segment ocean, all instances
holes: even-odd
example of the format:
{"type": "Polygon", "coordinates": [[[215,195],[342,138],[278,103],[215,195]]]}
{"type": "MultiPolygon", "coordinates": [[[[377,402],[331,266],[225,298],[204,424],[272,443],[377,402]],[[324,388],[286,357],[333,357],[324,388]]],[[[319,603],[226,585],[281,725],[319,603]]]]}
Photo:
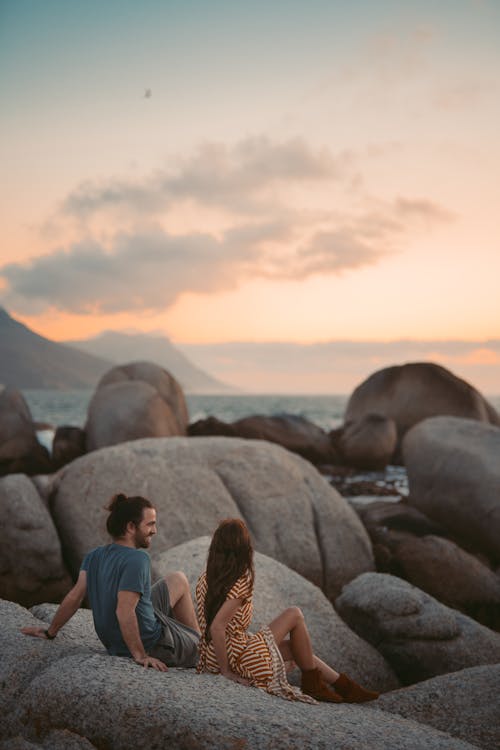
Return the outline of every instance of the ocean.
{"type": "MultiPolygon", "coordinates": [[[[186,399],[191,423],[212,415],[225,422],[232,422],[248,415],[277,415],[285,413],[304,417],[328,432],[341,425],[348,399],[348,395],[207,395],[187,394],[186,399]]],[[[34,420],[41,424],[37,434],[40,442],[50,450],[56,426],[68,425],[84,427],[87,409],[94,390],[59,391],[43,390],[26,390],[22,391],[28,403],[34,420]]],[[[407,475],[403,466],[387,466],[385,470],[377,472],[359,471],[341,480],[341,485],[335,485],[335,477],[329,477],[331,481],[350,502],[362,505],[382,499],[388,501],[396,502],[409,493],[407,475]],[[383,497],[373,493],[374,486],[387,492],[383,497]]],[[[487,398],[500,413],[500,396],[487,398]]]]}
{"type": "MultiPolygon", "coordinates": [[[[209,395],[187,394],[186,399],[191,423],[212,415],[225,422],[231,422],[246,416],[257,414],[264,415],[292,414],[304,417],[327,431],[339,426],[342,422],[348,395],[209,395]]],[[[53,428],[63,425],[84,427],[88,404],[93,394],[93,390],[58,391],[46,390],[25,390],[23,393],[31,410],[34,421],[45,424],[53,428]]]]}

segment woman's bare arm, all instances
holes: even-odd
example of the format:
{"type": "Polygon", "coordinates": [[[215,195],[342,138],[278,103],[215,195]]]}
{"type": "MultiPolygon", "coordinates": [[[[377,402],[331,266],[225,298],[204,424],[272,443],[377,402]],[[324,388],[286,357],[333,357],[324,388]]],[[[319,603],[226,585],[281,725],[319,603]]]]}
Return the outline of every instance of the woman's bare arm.
{"type": "Polygon", "coordinates": [[[217,613],[210,627],[210,632],[215,653],[216,658],[222,675],[227,678],[241,684],[250,685],[249,681],[231,670],[228,659],[225,638],[226,627],[243,603],[243,599],[227,599],[217,613]]]}

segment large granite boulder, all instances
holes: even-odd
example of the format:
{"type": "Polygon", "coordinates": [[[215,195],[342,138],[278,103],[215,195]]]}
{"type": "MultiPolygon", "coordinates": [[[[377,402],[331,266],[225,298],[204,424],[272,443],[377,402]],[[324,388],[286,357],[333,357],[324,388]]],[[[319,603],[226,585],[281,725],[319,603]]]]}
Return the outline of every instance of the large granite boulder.
{"type": "Polygon", "coordinates": [[[144,437],[159,437],[177,435],[185,435],[188,422],[188,412],[183,392],[179,384],[167,371],[155,364],[146,362],[138,362],[112,368],[100,381],[89,405],[85,429],[87,450],[91,451],[107,445],[111,445],[144,437]]]}
{"type": "Polygon", "coordinates": [[[488,555],[494,564],[500,563],[500,428],[470,420],[447,417],[437,417],[426,420],[412,429],[405,438],[403,446],[404,459],[407,466],[410,490],[409,502],[449,531],[465,546],[488,555]]]}
{"type": "Polygon", "coordinates": [[[500,578],[488,567],[474,556],[463,550],[450,540],[431,535],[419,537],[399,532],[388,532],[388,545],[391,551],[390,572],[400,576],[448,606],[459,610],[492,629],[500,630],[500,578]]]}
{"type": "Polygon", "coordinates": [[[348,504],[308,462],[276,445],[264,442],[227,438],[167,438],[140,440],[99,450],[78,459],[61,470],[52,508],[68,561],[76,574],[85,553],[94,546],[107,542],[104,507],[114,493],[143,494],[158,508],[159,525],[153,548],[159,551],[204,534],[211,534],[222,518],[229,517],[244,517],[253,536],[257,550],[279,560],[321,587],[330,600],[335,597],[345,583],[364,571],[373,569],[371,546],[364,527],[348,504]]]}
{"type": "Polygon", "coordinates": [[[60,601],[71,587],[72,582],[63,562],[60,543],[57,532],[49,512],[29,478],[22,474],[15,474],[0,479],[0,515],[5,522],[2,544],[0,548],[0,597],[18,602],[26,606],[45,601],[60,601]]]}
{"type": "MultiPolygon", "coordinates": [[[[163,750],[168,747],[184,750],[202,749],[295,750],[350,750],[354,747],[379,750],[397,746],[398,750],[474,750],[474,745],[436,729],[365,705],[329,704],[308,705],[287,701],[210,674],[197,675],[194,670],[170,669],[165,673],[145,669],[124,658],[110,656],[87,645],[84,636],[77,642],[62,630],[54,641],[31,638],[20,633],[20,627],[41,623],[26,610],[12,603],[0,601],[1,628],[0,633],[0,679],[4,687],[0,694],[3,740],[30,743],[48,750],[51,737],[60,738],[55,732],[65,732],[69,750],[84,750],[86,740],[96,747],[117,750],[163,750]]],[[[18,750],[31,750],[28,745],[13,746],[18,750]]]]}
{"type": "Polygon", "coordinates": [[[376,704],[376,708],[406,717],[448,732],[485,750],[500,748],[500,664],[470,668],[432,678],[412,686],[393,691],[380,697],[376,704]]]}
{"type": "MultiPolygon", "coordinates": [[[[386,691],[399,687],[399,682],[392,670],[378,651],[347,627],[320,589],[278,561],[257,552],[255,558],[254,612],[250,630],[254,632],[268,624],[288,606],[299,606],[303,611],[312,639],[313,647],[317,655],[338,670],[348,673],[358,681],[374,690],[386,691]]],[[[210,537],[206,536],[190,541],[153,556],[153,569],[157,576],[171,570],[183,570],[189,579],[194,600],[197,579],[205,569],[210,537]]]]}
{"type": "Polygon", "coordinates": [[[196,422],[189,426],[188,433],[192,436],[225,436],[264,440],[281,445],[288,450],[298,454],[315,464],[328,464],[339,460],[327,433],[319,427],[303,417],[295,415],[284,414],[277,416],[269,416],[255,415],[243,418],[232,423],[226,423],[214,417],[210,417],[196,422]]]}
{"type": "Polygon", "coordinates": [[[0,476],[13,473],[37,474],[50,471],[50,460],[48,452],[38,441],[35,428],[29,408],[21,392],[14,388],[0,386],[0,476]]]}
{"type": "Polygon", "coordinates": [[[349,626],[363,638],[373,644],[387,659],[403,684],[409,684],[441,674],[469,667],[500,662],[500,635],[481,625],[465,615],[438,602],[430,596],[402,579],[387,574],[365,573],[344,587],[342,593],[335,601],[336,609],[349,626]]]}
{"type": "Polygon", "coordinates": [[[330,433],[331,441],[339,456],[341,463],[357,468],[372,470],[379,470],[388,465],[395,451],[397,443],[397,429],[394,420],[378,414],[365,414],[359,418],[346,421],[342,427],[330,433]]]}
{"type": "MultiPolygon", "coordinates": [[[[396,421],[399,442],[409,428],[426,418],[441,415],[449,415],[477,420],[482,422],[500,425],[500,418],[497,412],[475,388],[446,369],[433,363],[412,363],[404,365],[388,367],[374,373],[354,390],[347,405],[344,418],[346,422],[360,419],[369,413],[377,413],[396,421]]],[[[394,458],[400,459],[398,449],[394,458]]]]}

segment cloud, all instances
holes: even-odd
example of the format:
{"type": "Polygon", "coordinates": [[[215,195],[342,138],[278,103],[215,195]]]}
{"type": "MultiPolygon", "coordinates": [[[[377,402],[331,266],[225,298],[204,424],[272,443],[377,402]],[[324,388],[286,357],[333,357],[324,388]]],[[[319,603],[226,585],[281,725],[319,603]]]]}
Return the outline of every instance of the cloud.
{"type": "Polygon", "coordinates": [[[325,196],[333,202],[334,188],[351,196],[351,179],[357,167],[355,154],[342,153],[336,156],[326,149],[313,149],[299,137],[278,144],[263,136],[248,138],[232,146],[207,144],[171,168],[134,182],[115,179],[101,185],[85,183],[70,193],[61,206],[61,216],[77,220],[72,230],[77,239],[27,263],[9,263],[0,268],[0,286],[4,303],[17,312],[35,312],[48,307],[79,314],[116,313],[131,310],[160,311],[170,307],[183,292],[210,294],[233,289],[248,279],[263,278],[278,281],[302,280],[318,274],[338,274],[377,263],[382,257],[400,250],[407,235],[451,218],[443,208],[427,200],[399,197],[391,203],[365,197],[359,185],[355,211],[325,207],[325,196]],[[197,231],[177,220],[185,201],[193,205],[191,221],[197,231]],[[215,205],[218,210],[204,228],[203,221],[215,205]],[[305,209],[303,204],[315,206],[317,193],[320,201],[319,208],[305,209]],[[98,220],[103,211],[107,217],[103,225],[98,220]]]}
{"type": "Polygon", "coordinates": [[[312,150],[302,138],[294,138],[279,144],[264,136],[246,138],[230,147],[222,143],[205,143],[190,157],[165,170],[158,170],[140,184],[115,179],[102,183],[84,182],[63,201],[61,208],[62,215],[88,221],[97,213],[108,210],[124,210],[153,218],[171,208],[174,203],[183,200],[191,200],[247,214],[263,210],[263,194],[276,184],[289,184],[332,179],[343,180],[349,169],[349,159],[344,153],[335,159],[328,149],[312,150]]]}

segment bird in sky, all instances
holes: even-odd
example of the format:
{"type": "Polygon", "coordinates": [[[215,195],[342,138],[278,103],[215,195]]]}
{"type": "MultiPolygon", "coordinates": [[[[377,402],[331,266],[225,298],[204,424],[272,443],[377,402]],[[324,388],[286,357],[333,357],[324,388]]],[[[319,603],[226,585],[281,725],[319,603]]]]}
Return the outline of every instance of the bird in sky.
{"type": "Polygon", "coordinates": [[[152,94],[152,90],[150,88],[146,88],[148,89],[145,89],[144,98],[151,98],[152,94]]]}

